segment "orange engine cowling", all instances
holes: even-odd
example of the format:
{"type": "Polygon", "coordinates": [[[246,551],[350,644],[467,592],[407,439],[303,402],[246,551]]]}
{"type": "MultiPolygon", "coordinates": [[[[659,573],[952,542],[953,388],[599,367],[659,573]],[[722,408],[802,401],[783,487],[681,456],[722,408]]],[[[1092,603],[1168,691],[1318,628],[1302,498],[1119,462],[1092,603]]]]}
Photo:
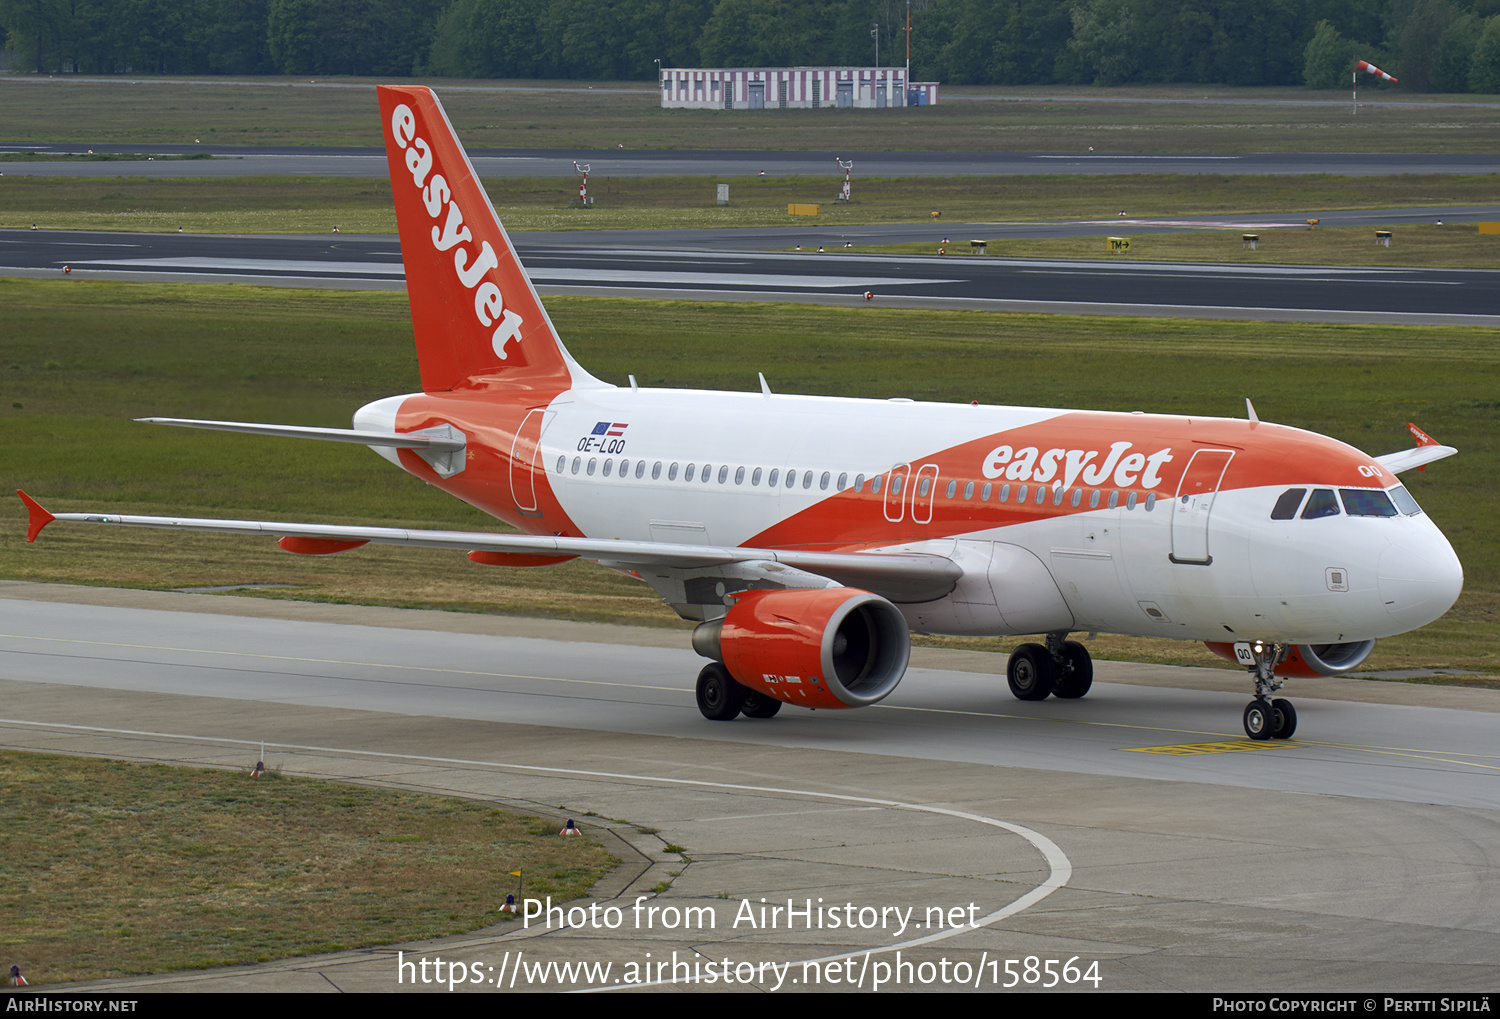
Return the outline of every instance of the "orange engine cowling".
{"type": "MultiPolygon", "coordinates": [[[[1362,664],[1374,648],[1375,640],[1371,640],[1329,644],[1304,644],[1292,646],[1285,660],[1275,667],[1274,674],[1288,677],[1311,678],[1344,675],[1362,664]]],[[[1231,661],[1237,661],[1233,643],[1228,642],[1205,642],[1206,646],[1215,653],[1231,661]]]]}
{"type": "Polygon", "coordinates": [[[744,686],[781,701],[811,708],[863,707],[880,701],[897,686],[908,664],[910,651],[909,632],[904,618],[892,603],[870,592],[846,588],[753,590],[739,597],[723,619],[703,624],[694,632],[693,647],[702,655],[722,661],[733,677],[744,686]]]}

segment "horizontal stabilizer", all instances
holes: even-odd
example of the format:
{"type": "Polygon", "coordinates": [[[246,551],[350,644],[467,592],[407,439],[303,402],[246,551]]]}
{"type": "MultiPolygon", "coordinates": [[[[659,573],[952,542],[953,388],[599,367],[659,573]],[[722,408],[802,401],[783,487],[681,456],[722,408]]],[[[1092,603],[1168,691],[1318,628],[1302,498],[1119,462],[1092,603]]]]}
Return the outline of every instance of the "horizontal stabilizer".
{"type": "Polygon", "coordinates": [[[218,430],[252,434],[312,439],[360,444],[370,446],[382,446],[434,451],[451,451],[463,449],[466,442],[461,438],[448,438],[414,434],[376,432],[359,430],[192,419],[164,418],[136,418],[139,422],[174,426],[218,430]]]}

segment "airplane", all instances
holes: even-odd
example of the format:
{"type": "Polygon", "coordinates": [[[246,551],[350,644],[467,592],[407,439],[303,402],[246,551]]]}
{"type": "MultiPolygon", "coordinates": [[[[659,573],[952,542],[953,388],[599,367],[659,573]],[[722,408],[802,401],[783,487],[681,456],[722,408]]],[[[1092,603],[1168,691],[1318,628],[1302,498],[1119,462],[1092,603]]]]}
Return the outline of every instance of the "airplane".
{"type": "Polygon", "coordinates": [[[359,407],[350,430],[161,417],[150,423],[363,444],[404,470],[525,533],[504,534],[47,511],[24,492],[31,542],[51,520],[271,536],[290,552],[322,556],[376,543],[460,550],[480,564],[530,569],[579,558],[640,578],[695,627],[690,643],[709,662],[697,677],[696,703],[706,719],[771,718],[786,704],[816,709],[867,707],[892,693],[909,665],[910,632],[994,636],[1045,634],[1044,643],[1024,642],[1008,657],[1007,684],[1018,699],[1082,698],[1092,685],[1092,658],[1073,632],[1109,632],[1200,641],[1246,669],[1255,687],[1242,722],[1251,740],[1291,738],[1297,712],[1278,692],[1287,678],[1344,675],[1366,660],[1376,639],[1418,628],[1442,616],[1458,598],[1464,577],[1454,550],[1395,475],[1456,453],[1410,424],[1417,446],[1375,458],[1330,437],[1259,420],[1247,399],[1247,419],[819,397],[760,392],[687,391],[606,384],[581,368],[560,340],[439,101],[427,87],[379,87],[378,93],[423,389],[359,407]]]}

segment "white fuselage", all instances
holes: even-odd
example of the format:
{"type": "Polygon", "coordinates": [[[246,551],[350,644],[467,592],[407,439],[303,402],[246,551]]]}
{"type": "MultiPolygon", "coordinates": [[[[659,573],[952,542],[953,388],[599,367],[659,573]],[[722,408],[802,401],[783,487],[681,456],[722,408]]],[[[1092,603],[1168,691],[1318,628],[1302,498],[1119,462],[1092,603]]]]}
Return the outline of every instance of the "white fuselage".
{"type": "MultiPolygon", "coordinates": [[[[916,631],[998,635],[1063,630],[1094,630],[1195,640],[1336,643],[1404,632],[1440,616],[1457,597],[1463,574],[1449,544],[1425,514],[1271,520],[1271,506],[1290,487],[1334,489],[1353,477],[1367,490],[1394,485],[1359,451],[1311,433],[1235,420],[720,392],[586,388],[564,392],[548,405],[538,447],[538,469],[581,536],[722,546],[926,552],[954,559],[965,571],[955,590],[940,600],[898,606],[916,631]],[[1210,482],[1189,493],[1184,475],[1195,455],[1204,457],[1210,482]],[[1329,480],[1327,461],[1341,457],[1362,465],[1329,480]],[[1268,438],[1285,449],[1259,450],[1268,438]]],[[[404,397],[363,408],[356,427],[391,427],[404,397]]]]}

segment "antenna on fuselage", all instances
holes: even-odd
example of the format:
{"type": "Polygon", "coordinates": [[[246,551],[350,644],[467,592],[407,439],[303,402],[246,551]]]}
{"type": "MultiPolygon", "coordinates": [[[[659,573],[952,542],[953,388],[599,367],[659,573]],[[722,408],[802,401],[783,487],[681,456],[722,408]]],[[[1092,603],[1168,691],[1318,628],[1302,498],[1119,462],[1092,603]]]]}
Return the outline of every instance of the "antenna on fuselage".
{"type": "Polygon", "coordinates": [[[763,373],[758,372],[758,374],[761,390],[764,397],[768,399],[773,395],[766,379],[763,373]]]}
{"type": "Polygon", "coordinates": [[[1249,422],[1253,425],[1259,423],[1259,419],[1250,398],[1246,397],[1246,405],[1249,422]]]}

